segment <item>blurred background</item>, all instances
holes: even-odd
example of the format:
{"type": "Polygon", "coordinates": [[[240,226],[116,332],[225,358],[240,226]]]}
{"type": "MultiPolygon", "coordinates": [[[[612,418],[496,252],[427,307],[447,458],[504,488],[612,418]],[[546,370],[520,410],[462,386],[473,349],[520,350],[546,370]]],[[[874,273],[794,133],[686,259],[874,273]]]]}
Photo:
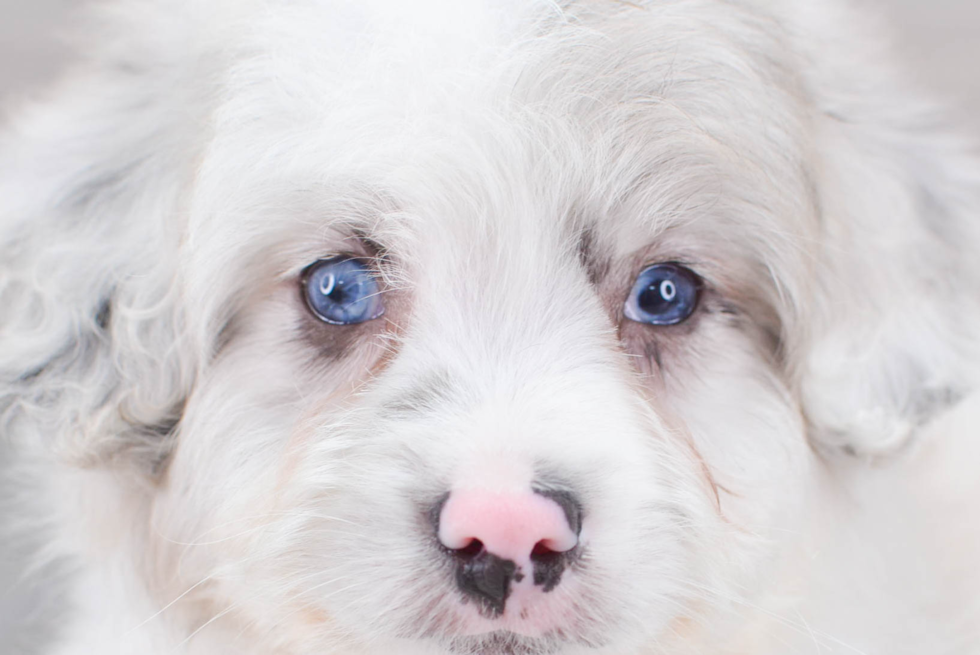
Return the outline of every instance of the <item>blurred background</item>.
{"type": "MultiPolygon", "coordinates": [[[[970,122],[975,131],[980,131],[980,0],[853,0],[871,7],[894,25],[900,55],[905,57],[909,68],[926,87],[951,100],[961,108],[961,115],[970,122]]],[[[92,0],[0,0],[0,112],[21,96],[56,76],[71,53],[59,40],[58,35],[70,29],[72,13],[92,0]]]]}
{"type": "MultiPolygon", "coordinates": [[[[893,24],[898,55],[905,59],[906,67],[922,86],[947,102],[968,131],[980,137],[980,0],[854,0],[871,7],[893,24]]],[[[70,31],[73,13],[85,5],[87,0],[0,0],[0,118],[59,74],[73,54],[59,36],[70,31]]],[[[26,582],[20,579],[31,545],[14,545],[3,532],[5,517],[0,513],[0,655],[26,655],[30,652],[22,646],[29,634],[43,628],[37,620],[40,613],[38,582],[26,582]]],[[[0,438],[0,474],[7,456],[0,438]]]]}

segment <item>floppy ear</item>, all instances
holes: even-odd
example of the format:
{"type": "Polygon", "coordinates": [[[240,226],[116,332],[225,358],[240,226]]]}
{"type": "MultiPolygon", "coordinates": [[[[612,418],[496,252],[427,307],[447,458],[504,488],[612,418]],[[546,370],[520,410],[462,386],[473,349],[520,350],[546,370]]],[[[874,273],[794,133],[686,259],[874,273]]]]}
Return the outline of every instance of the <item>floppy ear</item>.
{"type": "Polygon", "coordinates": [[[814,443],[853,454],[874,457],[896,452],[911,441],[918,427],[975,387],[979,361],[978,340],[980,333],[980,257],[976,256],[980,240],[980,172],[975,161],[964,153],[963,139],[951,138],[928,127],[935,120],[936,110],[902,94],[884,95],[880,88],[859,100],[840,95],[827,99],[817,120],[814,173],[821,219],[819,243],[807,249],[814,253],[812,299],[805,320],[808,335],[801,362],[801,396],[814,443]]]}
{"type": "MultiPolygon", "coordinates": [[[[202,98],[192,96],[202,70],[183,37],[166,52],[180,52],[180,62],[159,58],[146,47],[146,37],[101,25],[91,61],[80,68],[44,102],[32,107],[8,127],[0,148],[0,336],[0,428],[5,436],[48,451],[53,448],[89,465],[128,453],[152,471],[166,458],[185,397],[192,386],[201,351],[186,340],[176,263],[182,230],[182,204],[197,149],[202,98]]],[[[167,40],[163,32],[185,33],[173,13],[142,21],[155,27],[152,37],[167,40]]],[[[150,12],[150,2],[138,9],[150,12]]]]}

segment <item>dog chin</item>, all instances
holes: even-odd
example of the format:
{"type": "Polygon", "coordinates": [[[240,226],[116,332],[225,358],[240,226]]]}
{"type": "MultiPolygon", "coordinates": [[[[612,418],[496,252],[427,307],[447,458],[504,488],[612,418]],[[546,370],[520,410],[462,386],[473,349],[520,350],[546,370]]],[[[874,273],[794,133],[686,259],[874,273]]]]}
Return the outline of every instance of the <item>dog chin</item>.
{"type": "Polygon", "coordinates": [[[575,613],[572,600],[575,592],[570,589],[554,598],[548,597],[542,599],[530,579],[526,578],[521,582],[513,584],[504,610],[500,613],[494,608],[480,607],[478,602],[465,602],[457,611],[452,623],[455,632],[462,636],[483,638],[490,636],[497,638],[506,635],[522,639],[553,641],[559,639],[559,635],[575,635],[579,633],[578,627],[582,620],[575,613]]]}
{"type": "MultiPolygon", "coordinates": [[[[477,636],[464,637],[455,639],[449,642],[448,649],[450,653],[462,655],[554,655],[561,652],[571,643],[576,643],[574,639],[566,638],[559,634],[534,638],[506,631],[496,631],[477,636]]],[[[586,647],[594,647],[595,644],[578,642],[586,647]]]]}

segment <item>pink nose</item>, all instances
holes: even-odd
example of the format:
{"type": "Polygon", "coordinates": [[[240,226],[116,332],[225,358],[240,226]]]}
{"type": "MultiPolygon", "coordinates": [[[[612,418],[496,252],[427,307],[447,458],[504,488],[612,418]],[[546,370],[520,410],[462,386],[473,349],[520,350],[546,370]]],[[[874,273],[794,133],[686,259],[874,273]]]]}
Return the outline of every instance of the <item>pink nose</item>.
{"type": "Polygon", "coordinates": [[[439,513],[438,538],[446,548],[475,555],[482,551],[520,565],[530,562],[532,555],[544,553],[565,553],[577,546],[580,517],[577,505],[568,494],[543,492],[499,493],[476,489],[452,491],[439,513]]]}

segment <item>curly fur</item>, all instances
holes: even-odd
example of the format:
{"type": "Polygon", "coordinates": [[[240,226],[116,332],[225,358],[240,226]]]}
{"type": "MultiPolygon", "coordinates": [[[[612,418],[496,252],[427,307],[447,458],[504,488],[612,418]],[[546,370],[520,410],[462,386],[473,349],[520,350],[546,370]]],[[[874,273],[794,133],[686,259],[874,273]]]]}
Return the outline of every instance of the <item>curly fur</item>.
{"type": "Polygon", "coordinates": [[[47,543],[38,560],[67,563],[70,612],[44,651],[61,655],[264,653],[578,655],[980,652],[980,578],[972,569],[980,536],[971,523],[973,440],[955,441],[954,456],[937,454],[969,421],[947,413],[976,387],[980,301],[980,169],[958,139],[941,129],[936,108],[905,85],[874,26],[845,2],[788,0],[511,1],[121,0],[103,5],[87,25],[88,57],[46,99],[14,116],[0,140],[0,424],[18,451],[19,511],[47,543]],[[463,636],[464,608],[419,516],[460,479],[492,485],[525,484],[540,474],[575,489],[584,500],[587,559],[548,601],[563,617],[563,631],[543,636],[463,636]],[[388,306],[384,319],[355,327],[328,326],[311,319],[297,294],[298,275],[308,263],[337,252],[374,260],[388,306]],[[624,320],[621,305],[639,269],[658,260],[684,262],[706,281],[697,315],[680,327],[656,328],[624,320]]]}

